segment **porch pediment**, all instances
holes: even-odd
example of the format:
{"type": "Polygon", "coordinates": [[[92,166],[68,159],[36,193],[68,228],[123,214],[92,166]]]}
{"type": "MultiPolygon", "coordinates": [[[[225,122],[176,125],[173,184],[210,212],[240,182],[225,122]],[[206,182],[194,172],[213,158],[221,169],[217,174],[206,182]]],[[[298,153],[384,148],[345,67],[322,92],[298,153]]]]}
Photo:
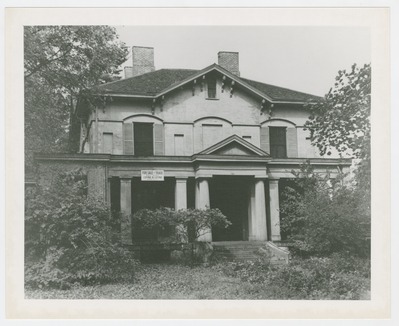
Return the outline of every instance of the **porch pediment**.
{"type": "Polygon", "coordinates": [[[198,154],[218,155],[235,156],[257,156],[270,157],[270,155],[247,141],[237,135],[233,135],[217,143],[202,151],[198,154]]]}

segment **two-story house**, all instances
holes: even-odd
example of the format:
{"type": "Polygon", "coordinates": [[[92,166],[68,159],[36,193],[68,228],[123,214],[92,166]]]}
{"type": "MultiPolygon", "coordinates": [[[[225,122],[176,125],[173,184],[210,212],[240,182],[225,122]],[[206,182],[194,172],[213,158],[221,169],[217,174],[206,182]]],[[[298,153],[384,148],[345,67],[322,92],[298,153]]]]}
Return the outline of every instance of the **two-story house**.
{"type": "MultiPolygon", "coordinates": [[[[125,78],[117,81],[98,86],[92,90],[103,102],[93,106],[83,100],[78,103],[77,113],[81,120],[80,152],[75,154],[37,155],[42,173],[52,168],[63,170],[80,166],[88,172],[89,192],[104,199],[115,209],[128,216],[141,208],[171,207],[177,210],[187,208],[219,208],[233,224],[229,229],[211,230],[199,239],[203,241],[264,240],[276,241],[281,240],[279,222],[279,180],[293,177],[292,170],[296,170],[307,159],[319,172],[329,172],[332,176],[350,165],[350,160],[320,157],[316,148],[311,145],[308,132],[303,126],[308,117],[303,103],[320,99],[315,96],[240,77],[239,54],[235,52],[218,52],[218,64],[213,64],[201,70],[177,69],[154,69],[154,49],[146,47],[132,47],[133,67],[125,67],[125,78]]],[[[132,228],[130,222],[125,222],[122,228],[125,244],[141,238],[132,228]]]]}

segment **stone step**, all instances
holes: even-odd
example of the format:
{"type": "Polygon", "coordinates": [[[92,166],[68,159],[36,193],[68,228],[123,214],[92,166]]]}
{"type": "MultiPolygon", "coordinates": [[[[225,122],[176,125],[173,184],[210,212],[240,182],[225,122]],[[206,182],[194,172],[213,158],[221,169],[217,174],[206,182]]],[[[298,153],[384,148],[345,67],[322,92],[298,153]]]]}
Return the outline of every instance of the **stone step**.
{"type": "Polygon", "coordinates": [[[223,242],[216,242],[212,243],[213,248],[214,252],[213,257],[217,259],[224,260],[234,261],[235,260],[243,261],[248,260],[254,260],[260,257],[257,253],[260,247],[264,246],[264,242],[242,241],[225,241],[223,242]]]}
{"type": "Polygon", "coordinates": [[[275,244],[269,242],[243,241],[235,241],[229,242],[226,241],[222,242],[212,242],[213,250],[213,255],[214,259],[218,259],[224,261],[237,261],[254,260],[260,258],[267,259],[272,265],[279,264],[283,264],[287,263],[287,253],[285,252],[285,248],[279,247],[275,244]]]}

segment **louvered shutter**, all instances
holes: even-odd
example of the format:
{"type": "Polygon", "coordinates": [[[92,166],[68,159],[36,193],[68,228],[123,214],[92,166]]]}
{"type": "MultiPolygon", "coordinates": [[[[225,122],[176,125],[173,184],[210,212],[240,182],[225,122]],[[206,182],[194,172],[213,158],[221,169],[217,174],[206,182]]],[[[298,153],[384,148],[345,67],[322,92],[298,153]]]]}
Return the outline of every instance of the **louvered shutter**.
{"type": "Polygon", "coordinates": [[[287,133],[286,137],[287,141],[287,157],[292,158],[298,157],[298,152],[297,135],[297,131],[295,127],[293,128],[287,128],[287,133]]]}
{"type": "Polygon", "coordinates": [[[270,142],[269,131],[269,127],[265,126],[264,126],[260,128],[260,148],[267,153],[270,154],[270,142]]]}
{"type": "Polygon", "coordinates": [[[124,154],[131,155],[135,154],[134,153],[134,149],[133,128],[133,123],[124,123],[123,126],[124,147],[124,154]]]}
{"type": "Polygon", "coordinates": [[[154,155],[164,155],[164,126],[161,124],[154,124],[154,155]]]}

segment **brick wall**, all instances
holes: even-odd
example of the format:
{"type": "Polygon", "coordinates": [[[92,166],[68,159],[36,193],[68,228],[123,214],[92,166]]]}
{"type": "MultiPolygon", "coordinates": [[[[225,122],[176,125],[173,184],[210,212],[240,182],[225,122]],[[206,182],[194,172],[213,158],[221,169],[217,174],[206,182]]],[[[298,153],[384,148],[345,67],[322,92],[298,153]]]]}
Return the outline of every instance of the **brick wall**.
{"type": "Polygon", "coordinates": [[[223,52],[223,51],[218,53],[218,64],[225,69],[238,76],[240,76],[239,67],[239,53],[237,52],[223,52]]]}
{"type": "Polygon", "coordinates": [[[88,187],[89,191],[87,195],[96,197],[98,199],[102,199],[106,202],[106,168],[105,163],[70,161],[55,161],[50,160],[46,161],[38,161],[37,181],[39,185],[46,186],[50,186],[59,173],[63,173],[80,168],[83,172],[87,174],[88,187]]]}
{"type": "Polygon", "coordinates": [[[155,70],[154,61],[154,49],[150,47],[143,47],[133,46],[132,49],[133,71],[133,76],[137,76],[146,73],[151,72],[155,70]]]}

